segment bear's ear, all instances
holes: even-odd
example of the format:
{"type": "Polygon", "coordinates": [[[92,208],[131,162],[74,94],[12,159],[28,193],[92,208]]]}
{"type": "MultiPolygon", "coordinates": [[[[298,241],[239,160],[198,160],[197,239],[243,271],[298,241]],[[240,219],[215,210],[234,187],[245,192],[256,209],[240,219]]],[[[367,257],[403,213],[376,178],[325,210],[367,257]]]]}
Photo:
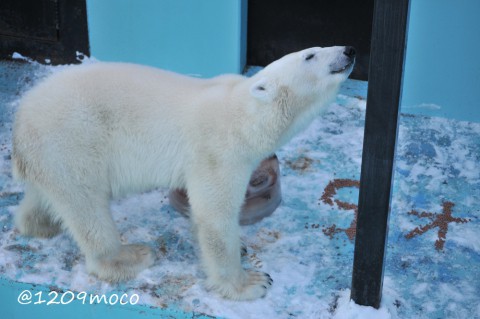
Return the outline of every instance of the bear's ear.
{"type": "Polygon", "coordinates": [[[266,79],[261,79],[257,81],[250,87],[250,94],[254,97],[262,101],[268,101],[271,95],[269,91],[269,87],[268,83],[266,79]]]}

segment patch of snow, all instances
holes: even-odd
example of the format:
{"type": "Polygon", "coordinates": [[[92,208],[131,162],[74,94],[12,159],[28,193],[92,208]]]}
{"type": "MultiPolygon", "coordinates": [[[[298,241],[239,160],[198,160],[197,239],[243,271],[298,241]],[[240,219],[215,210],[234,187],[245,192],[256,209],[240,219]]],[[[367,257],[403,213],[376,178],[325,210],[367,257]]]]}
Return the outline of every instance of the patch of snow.
{"type": "Polygon", "coordinates": [[[21,54],[17,52],[14,52],[12,55],[12,59],[21,60],[29,62],[32,62],[33,60],[29,58],[24,56],[21,54]]]}
{"type": "Polygon", "coordinates": [[[406,110],[419,108],[420,109],[435,110],[439,110],[442,108],[441,106],[434,103],[419,103],[421,104],[411,105],[402,105],[402,110],[406,110]]]}
{"type": "Polygon", "coordinates": [[[389,311],[386,307],[382,306],[378,309],[371,307],[364,306],[356,304],[353,300],[350,299],[350,290],[346,289],[340,293],[340,297],[338,301],[338,305],[334,315],[332,319],[391,319],[392,317],[389,311]]]}

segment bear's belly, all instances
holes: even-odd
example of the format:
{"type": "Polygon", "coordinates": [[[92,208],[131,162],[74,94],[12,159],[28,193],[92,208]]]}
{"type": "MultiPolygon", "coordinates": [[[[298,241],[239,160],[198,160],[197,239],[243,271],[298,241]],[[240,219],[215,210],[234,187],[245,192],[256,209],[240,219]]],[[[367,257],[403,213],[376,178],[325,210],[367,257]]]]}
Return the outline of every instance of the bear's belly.
{"type": "Polygon", "coordinates": [[[113,197],[116,198],[129,194],[143,192],[152,190],[156,188],[181,188],[185,187],[185,162],[186,156],[179,151],[178,147],[174,147],[170,144],[168,149],[163,148],[159,145],[137,144],[129,146],[127,142],[122,147],[112,154],[109,163],[109,179],[113,197]]]}

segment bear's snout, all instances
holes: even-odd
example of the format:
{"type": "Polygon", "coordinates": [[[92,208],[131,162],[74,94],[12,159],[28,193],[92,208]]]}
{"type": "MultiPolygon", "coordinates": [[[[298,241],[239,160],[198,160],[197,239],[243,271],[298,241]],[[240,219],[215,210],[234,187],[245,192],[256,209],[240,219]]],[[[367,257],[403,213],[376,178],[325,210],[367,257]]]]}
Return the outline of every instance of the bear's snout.
{"type": "Polygon", "coordinates": [[[330,74],[349,74],[351,71],[355,62],[356,51],[354,47],[350,46],[345,46],[342,51],[337,51],[337,57],[331,65],[330,63],[330,74]]]}
{"type": "Polygon", "coordinates": [[[346,46],[343,53],[345,55],[351,59],[354,59],[356,55],[356,51],[354,47],[350,46],[346,46]]]}

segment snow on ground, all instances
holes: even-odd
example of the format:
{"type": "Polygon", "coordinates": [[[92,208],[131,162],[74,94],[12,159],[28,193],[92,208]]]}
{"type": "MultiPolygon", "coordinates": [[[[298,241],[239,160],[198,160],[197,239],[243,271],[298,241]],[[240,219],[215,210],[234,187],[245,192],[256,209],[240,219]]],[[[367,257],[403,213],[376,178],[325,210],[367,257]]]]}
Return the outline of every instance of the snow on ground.
{"type": "Polygon", "coordinates": [[[161,189],[113,201],[112,212],[125,242],[146,242],[157,252],[157,262],[132,281],[116,286],[101,282],[86,273],[84,258],[67,233],[49,240],[24,238],[14,229],[12,221],[23,187],[11,179],[10,166],[12,118],[22,92],[39,78],[58,69],[29,63],[14,66],[4,62],[0,67],[0,213],[0,272],[4,278],[76,291],[87,291],[95,293],[134,292],[140,295],[142,303],[158,307],[168,307],[229,318],[369,318],[480,318],[479,296],[480,252],[478,229],[480,213],[480,124],[437,118],[423,118],[404,115],[401,120],[382,305],[380,310],[359,306],[348,300],[353,257],[356,201],[358,194],[367,86],[365,82],[349,81],[344,85],[334,104],[305,131],[277,152],[281,165],[283,202],[273,215],[256,224],[242,227],[244,240],[248,247],[248,254],[243,260],[245,267],[260,269],[269,273],[275,281],[266,298],[250,302],[235,302],[223,300],[203,289],[202,282],[204,276],[199,268],[195,242],[190,232],[190,223],[168,204],[167,190],[161,189]]]}

